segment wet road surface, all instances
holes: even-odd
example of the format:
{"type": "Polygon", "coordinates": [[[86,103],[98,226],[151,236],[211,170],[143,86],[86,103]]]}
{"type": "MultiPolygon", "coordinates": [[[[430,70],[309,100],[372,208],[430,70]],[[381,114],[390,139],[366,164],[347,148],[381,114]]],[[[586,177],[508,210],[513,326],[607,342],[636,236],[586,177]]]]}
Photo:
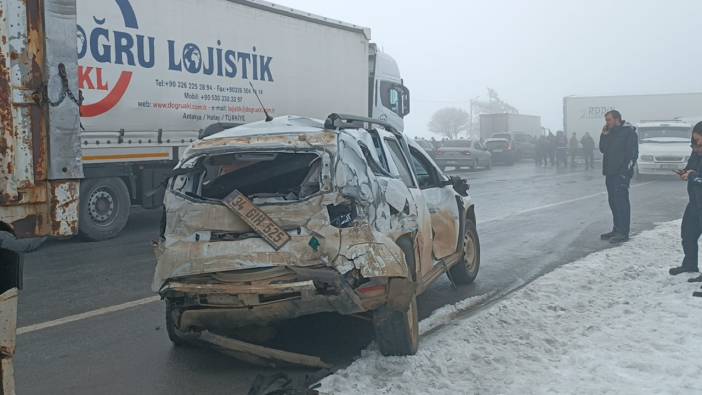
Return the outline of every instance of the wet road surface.
{"type": "MultiPolygon", "coordinates": [[[[88,243],[77,240],[47,242],[42,249],[27,256],[25,264],[25,288],[21,294],[18,326],[22,327],[17,346],[16,370],[17,392],[23,394],[114,394],[149,393],[160,394],[225,393],[246,393],[257,373],[270,374],[278,371],[248,365],[208,349],[172,346],[164,331],[163,302],[144,299],[154,296],[150,289],[154,263],[150,241],[157,238],[160,211],[135,210],[126,229],[118,238],[104,242],[88,243]],[[98,309],[94,316],[76,317],[70,322],[50,322],[98,309]],[[112,312],[114,306],[138,300],[136,307],[112,312]],[[49,321],[49,328],[40,327],[49,321]]],[[[611,218],[604,190],[604,180],[597,170],[537,168],[527,162],[511,167],[496,166],[492,170],[473,172],[452,172],[468,175],[476,208],[482,256],[480,273],[474,284],[454,289],[444,276],[419,298],[421,318],[440,307],[473,296],[488,294],[494,299],[521,286],[553,268],[609,246],[599,239],[599,234],[611,230],[611,218]]],[[[350,363],[373,338],[369,322],[358,319],[327,314],[292,321],[279,328],[279,343],[287,349],[317,355],[338,367],[350,363]]],[[[632,183],[632,232],[649,229],[657,223],[680,218],[687,198],[683,183],[667,179],[632,183]]],[[[287,369],[289,374],[301,381],[311,370],[287,369]]]]}

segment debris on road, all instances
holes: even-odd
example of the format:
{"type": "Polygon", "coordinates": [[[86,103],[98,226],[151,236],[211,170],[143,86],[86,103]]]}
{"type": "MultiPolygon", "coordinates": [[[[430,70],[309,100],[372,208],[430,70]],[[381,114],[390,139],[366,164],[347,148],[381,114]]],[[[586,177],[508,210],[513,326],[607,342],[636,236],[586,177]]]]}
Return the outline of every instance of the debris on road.
{"type": "Polygon", "coordinates": [[[693,393],[702,388],[702,342],[698,339],[702,306],[699,299],[690,296],[691,285],[682,279],[668,275],[667,268],[682,258],[679,246],[679,220],[642,233],[623,246],[598,252],[549,273],[503,300],[467,318],[456,321],[423,339],[423,346],[415,356],[391,358],[383,357],[372,347],[349,367],[325,378],[319,391],[323,394],[381,393],[386,394],[543,393],[693,393]]]}
{"type": "Polygon", "coordinates": [[[242,341],[212,333],[208,331],[203,331],[197,337],[197,339],[213,346],[217,349],[227,354],[247,362],[270,367],[291,366],[302,366],[312,368],[326,369],[332,366],[322,361],[319,357],[279,350],[248,343],[242,341]]]}

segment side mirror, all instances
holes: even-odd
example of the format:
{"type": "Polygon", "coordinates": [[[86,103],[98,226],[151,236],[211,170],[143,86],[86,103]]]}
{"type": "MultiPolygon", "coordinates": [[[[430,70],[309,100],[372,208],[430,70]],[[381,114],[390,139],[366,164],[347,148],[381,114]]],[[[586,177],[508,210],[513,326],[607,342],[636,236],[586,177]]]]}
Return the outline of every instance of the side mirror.
{"type": "Polygon", "coordinates": [[[410,93],[408,88],[403,85],[401,85],[401,91],[402,115],[403,117],[409,114],[410,112],[410,93]]]}
{"type": "Polygon", "coordinates": [[[450,176],[448,180],[442,180],[440,184],[443,187],[451,185],[456,192],[462,196],[467,196],[470,188],[467,179],[457,176],[450,176]]]}

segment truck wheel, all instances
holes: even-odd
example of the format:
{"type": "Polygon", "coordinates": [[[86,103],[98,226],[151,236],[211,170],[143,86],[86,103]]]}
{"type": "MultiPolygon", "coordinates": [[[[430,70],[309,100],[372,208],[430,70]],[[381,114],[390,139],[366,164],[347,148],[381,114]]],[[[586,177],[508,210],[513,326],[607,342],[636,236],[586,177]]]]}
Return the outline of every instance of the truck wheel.
{"type": "Polygon", "coordinates": [[[91,241],[98,241],[113,238],[125,227],[129,216],[130,206],[130,197],[127,187],[120,178],[105,178],[103,179],[88,179],[81,182],[80,195],[79,230],[81,237],[91,241]]]}
{"type": "MultiPolygon", "coordinates": [[[[373,312],[373,324],[376,342],[382,355],[387,356],[393,355],[396,356],[413,355],[417,352],[419,338],[417,304],[416,295],[413,295],[407,310],[403,312],[393,310],[387,306],[382,306],[373,312]]],[[[414,250],[411,243],[398,243],[404,251],[408,267],[413,278],[416,271],[414,255],[414,250]]]]}
{"type": "Polygon", "coordinates": [[[168,336],[172,343],[177,346],[181,346],[188,343],[188,336],[177,328],[176,323],[180,321],[180,316],[182,312],[167,298],[165,299],[166,305],[166,328],[168,336]]]}
{"type": "Polygon", "coordinates": [[[473,221],[466,219],[466,228],[464,233],[463,250],[463,256],[458,263],[449,269],[449,274],[452,280],[457,284],[464,285],[472,283],[477,276],[480,265],[480,244],[476,226],[473,221]]]}

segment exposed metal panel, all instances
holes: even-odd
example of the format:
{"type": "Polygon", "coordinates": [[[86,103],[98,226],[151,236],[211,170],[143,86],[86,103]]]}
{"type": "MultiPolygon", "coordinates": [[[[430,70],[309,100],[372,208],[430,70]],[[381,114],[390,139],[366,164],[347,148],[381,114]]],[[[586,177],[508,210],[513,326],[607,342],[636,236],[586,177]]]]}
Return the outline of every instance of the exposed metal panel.
{"type": "Polygon", "coordinates": [[[76,234],[78,230],[78,225],[79,201],[78,197],[80,188],[79,181],[63,181],[59,182],[51,182],[51,209],[52,229],[51,234],[57,236],[70,236],[76,234]]]}
{"type": "Polygon", "coordinates": [[[8,38],[10,34],[8,17],[10,3],[3,0],[0,4],[0,121],[2,128],[0,136],[0,203],[13,201],[17,199],[17,186],[14,177],[15,144],[13,114],[11,99],[10,69],[9,46],[8,38]]]}
{"type": "Polygon", "coordinates": [[[51,148],[49,155],[49,180],[82,178],[81,154],[80,137],[78,132],[80,125],[78,99],[77,64],[77,51],[75,45],[66,45],[66,43],[75,43],[77,35],[76,5],[75,0],[45,0],[44,5],[45,19],[46,67],[48,78],[48,96],[51,103],[49,110],[49,144],[51,148]]]}

